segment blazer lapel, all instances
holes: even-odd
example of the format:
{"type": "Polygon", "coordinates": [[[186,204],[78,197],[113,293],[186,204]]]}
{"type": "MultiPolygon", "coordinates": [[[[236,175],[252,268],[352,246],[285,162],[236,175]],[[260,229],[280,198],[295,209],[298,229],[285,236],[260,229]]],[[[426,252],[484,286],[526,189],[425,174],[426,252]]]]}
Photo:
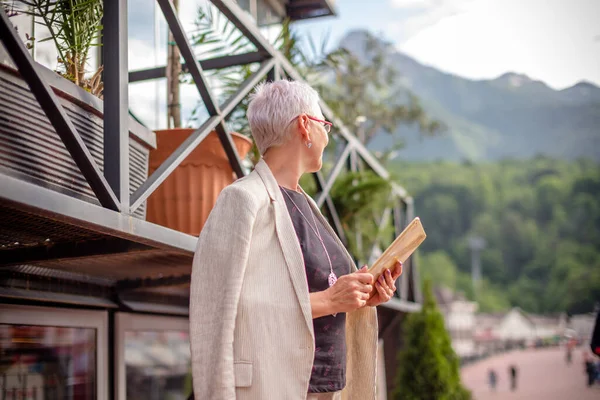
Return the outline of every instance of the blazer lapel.
{"type": "Polygon", "coordinates": [[[295,230],[284,199],[277,183],[268,166],[264,160],[260,160],[258,164],[255,166],[255,170],[261,178],[266,188],[272,202],[275,215],[275,223],[276,231],[296,294],[309,330],[314,338],[314,332],[308,284],[307,280],[302,252],[295,230]]]}

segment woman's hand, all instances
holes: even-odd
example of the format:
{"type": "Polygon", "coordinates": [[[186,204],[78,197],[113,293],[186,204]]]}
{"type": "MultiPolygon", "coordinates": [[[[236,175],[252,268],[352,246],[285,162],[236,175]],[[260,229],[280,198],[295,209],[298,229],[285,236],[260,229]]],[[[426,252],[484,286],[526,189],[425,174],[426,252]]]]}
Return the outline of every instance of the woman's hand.
{"type": "Polygon", "coordinates": [[[399,260],[395,265],[394,271],[392,272],[387,268],[380,276],[375,284],[376,292],[366,303],[366,305],[373,307],[384,303],[390,300],[393,296],[396,289],[395,282],[402,273],[402,264],[399,260]]]}
{"type": "Polygon", "coordinates": [[[365,306],[370,294],[373,289],[373,275],[367,272],[366,266],[359,271],[340,277],[334,285],[328,289],[329,293],[329,298],[335,313],[342,312],[350,312],[365,306]]]}
{"type": "Polygon", "coordinates": [[[310,293],[310,298],[313,318],[318,318],[325,315],[329,315],[344,312],[350,312],[365,306],[373,289],[373,275],[367,272],[367,268],[363,267],[361,270],[347,275],[341,276],[333,286],[321,292],[310,293]]]}

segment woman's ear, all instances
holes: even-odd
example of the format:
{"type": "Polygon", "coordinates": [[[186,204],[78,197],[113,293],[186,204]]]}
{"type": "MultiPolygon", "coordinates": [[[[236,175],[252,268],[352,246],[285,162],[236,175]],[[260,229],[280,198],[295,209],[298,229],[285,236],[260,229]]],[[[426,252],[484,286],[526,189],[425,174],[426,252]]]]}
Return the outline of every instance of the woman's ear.
{"type": "Polygon", "coordinates": [[[304,142],[310,142],[310,132],[309,128],[310,124],[310,120],[307,116],[306,114],[301,114],[297,119],[297,127],[300,134],[304,142]]]}

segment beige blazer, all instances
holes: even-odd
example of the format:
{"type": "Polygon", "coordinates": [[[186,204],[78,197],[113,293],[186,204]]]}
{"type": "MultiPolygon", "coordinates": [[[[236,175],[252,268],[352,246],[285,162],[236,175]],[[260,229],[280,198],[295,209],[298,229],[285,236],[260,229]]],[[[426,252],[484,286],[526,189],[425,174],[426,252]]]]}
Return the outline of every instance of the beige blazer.
{"type": "MultiPolygon", "coordinates": [[[[190,305],[190,327],[194,391],[196,400],[242,399],[246,400],[285,400],[306,399],[315,350],[312,314],[302,252],[283,197],[275,179],[266,163],[260,160],[253,172],[224,189],[220,195],[200,235],[192,269],[190,305]]],[[[366,307],[347,315],[346,331],[347,351],[347,384],[342,394],[343,399],[369,400],[375,398],[377,335],[377,318],[375,308],[366,307]]],[[[336,235],[311,199],[307,196],[314,212],[337,240],[336,235]]],[[[349,271],[357,270],[352,258],[347,254],[349,271]]]]}

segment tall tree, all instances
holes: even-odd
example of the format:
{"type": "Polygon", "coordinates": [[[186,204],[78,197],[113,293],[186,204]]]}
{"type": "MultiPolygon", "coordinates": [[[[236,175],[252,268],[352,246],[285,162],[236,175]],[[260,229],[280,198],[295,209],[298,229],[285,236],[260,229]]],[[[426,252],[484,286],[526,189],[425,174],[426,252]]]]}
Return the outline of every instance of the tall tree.
{"type": "Polygon", "coordinates": [[[432,293],[430,281],[426,280],[424,286],[424,302],[420,312],[408,315],[405,327],[404,346],[399,355],[399,364],[396,387],[393,396],[393,400],[462,400],[471,398],[470,392],[462,386],[460,379],[458,358],[451,346],[450,338],[445,328],[443,317],[438,308],[432,293]]]}
{"type": "MultiPolygon", "coordinates": [[[[167,124],[168,128],[180,128],[181,126],[180,86],[179,86],[182,69],[179,49],[175,41],[173,34],[169,30],[168,43],[167,74],[167,124]]],[[[171,0],[177,13],[179,6],[179,0],[171,0]]]]}
{"type": "Polygon", "coordinates": [[[383,162],[395,151],[403,147],[404,143],[398,129],[399,125],[416,125],[423,136],[436,135],[445,128],[442,122],[430,118],[421,105],[418,98],[409,90],[399,83],[401,72],[388,62],[388,44],[371,34],[367,34],[366,57],[360,58],[355,54],[342,48],[322,57],[324,63],[316,65],[316,70],[325,78],[311,84],[317,86],[322,97],[347,126],[356,126],[356,135],[363,144],[368,145],[379,133],[393,136],[393,145],[380,157],[383,162]]]}

